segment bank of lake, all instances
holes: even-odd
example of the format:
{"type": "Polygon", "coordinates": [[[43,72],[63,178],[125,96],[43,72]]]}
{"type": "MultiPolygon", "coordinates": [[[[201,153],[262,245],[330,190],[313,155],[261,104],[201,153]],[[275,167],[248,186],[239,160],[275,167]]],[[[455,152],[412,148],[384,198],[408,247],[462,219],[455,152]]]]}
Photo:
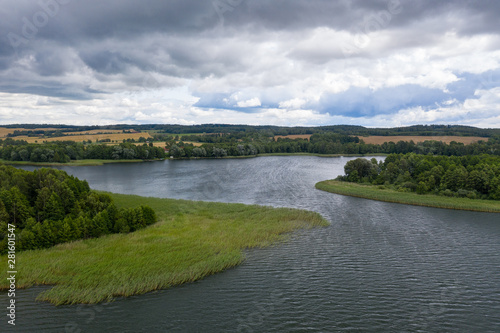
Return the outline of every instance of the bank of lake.
{"type": "Polygon", "coordinates": [[[315,188],[325,191],[337,194],[388,202],[430,207],[483,212],[500,212],[500,201],[450,197],[429,194],[419,194],[411,192],[401,192],[382,185],[367,185],[349,182],[333,180],[326,180],[315,184],[315,188]]]}

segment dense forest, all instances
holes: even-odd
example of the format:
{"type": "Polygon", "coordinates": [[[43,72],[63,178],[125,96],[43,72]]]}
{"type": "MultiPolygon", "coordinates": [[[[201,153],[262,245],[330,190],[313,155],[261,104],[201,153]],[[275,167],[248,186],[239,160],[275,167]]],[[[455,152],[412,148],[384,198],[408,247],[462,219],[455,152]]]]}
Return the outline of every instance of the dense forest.
{"type": "Polygon", "coordinates": [[[346,176],[339,176],[338,180],[362,183],[370,183],[374,185],[389,186],[401,191],[415,192],[421,194],[429,193],[448,196],[500,200],[500,157],[488,155],[462,156],[435,156],[410,153],[411,154],[392,154],[386,157],[384,161],[379,163],[375,159],[369,160],[360,158],[347,162],[344,168],[346,176]]]}
{"type": "Polygon", "coordinates": [[[4,140],[0,140],[0,158],[9,161],[51,162],[64,163],[74,160],[91,159],[106,159],[110,160],[127,159],[141,159],[146,160],[162,158],[166,156],[164,149],[147,144],[139,145],[135,145],[131,143],[123,143],[115,145],[93,144],[85,144],[72,141],[64,141],[39,144],[29,144],[25,141],[15,140],[8,138],[4,140]]]}
{"type": "Polygon", "coordinates": [[[88,183],[69,175],[62,171],[44,168],[31,172],[14,168],[10,166],[0,165],[0,253],[5,253],[7,249],[7,237],[9,225],[15,225],[16,235],[16,250],[20,251],[50,247],[56,244],[81,239],[92,238],[111,233],[125,233],[134,231],[156,222],[156,214],[150,207],[144,206],[127,209],[118,209],[107,194],[99,193],[90,190],[88,183]]]}

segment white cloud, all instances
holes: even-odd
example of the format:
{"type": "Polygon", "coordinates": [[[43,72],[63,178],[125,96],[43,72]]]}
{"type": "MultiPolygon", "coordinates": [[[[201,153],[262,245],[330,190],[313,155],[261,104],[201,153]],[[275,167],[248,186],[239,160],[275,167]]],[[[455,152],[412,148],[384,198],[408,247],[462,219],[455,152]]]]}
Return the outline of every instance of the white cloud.
{"type": "Polygon", "coordinates": [[[303,107],[306,103],[306,100],[298,98],[296,98],[289,100],[280,102],[279,105],[280,108],[289,109],[299,109],[303,107]]]}
{"type": "Polygon", "coordinates": [[[245,101],[239,101],[237,104],[238,107],[243,107],[241,108],[250,107],[254,107],[261,106],[261,102],[259,98],[256,97],[245,101]]]}

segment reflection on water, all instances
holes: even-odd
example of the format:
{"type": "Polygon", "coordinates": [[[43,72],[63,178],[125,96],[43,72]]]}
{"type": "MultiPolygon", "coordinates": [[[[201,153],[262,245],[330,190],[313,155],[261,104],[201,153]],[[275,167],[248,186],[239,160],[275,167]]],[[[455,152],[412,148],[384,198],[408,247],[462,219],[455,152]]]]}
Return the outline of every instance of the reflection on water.
{"type": "Polygon", "coordinates": [[[22,332],[299,332],[309,331],[324,332],[500,332],[500,215],[457,211],[393,204],[336,195],[315,190],[314,183],[342,174],[347,158],[291,157],[263,157],[253,159],[178,161],[108,165],[93,167],[63,167],[67,172],[88,180],[92,188],[114,192],[150,196],[296,207],[318,211],[332,223],[330,227],[296,232],[290,241],[270,248],[248,251],[246,260],[241,266],[188,285],[92,306],[54,306],[33,301],[40,289],[34,288],[20,292],[17,331],[22,332]]]}

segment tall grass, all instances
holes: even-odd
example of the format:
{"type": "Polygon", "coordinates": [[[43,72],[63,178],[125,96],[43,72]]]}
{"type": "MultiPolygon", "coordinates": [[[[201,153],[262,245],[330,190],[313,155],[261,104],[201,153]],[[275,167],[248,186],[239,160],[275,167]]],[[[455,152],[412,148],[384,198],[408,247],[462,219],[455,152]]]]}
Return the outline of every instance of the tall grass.
{"type": "Polygon", "coordinates": [[[380,188],[376,186],[368,185],[363,185],[355,183],[332,180],[327,180],[315,184],[316,188],[325,191],[338,194],[363,198],[388,202],[440,208],[474,211],[485,212],[500,212],[500,202],[498,201],[462,198],[448,197],[429,194],[421,195],[410,192],[401,192],[386,188],[380,188]]]}
{"type": "MultiPolygon", "coordinates": [[[[134,233],[109,235],[99,238],[62,244],[49,249],[23,252],[17,254],[17,287],[24,288],[39,284],[56,285],[40,294],[37,299],[57,304],[93,303],[112,300],[115,296],[126,296],[143,293],[201,279],[206,276],[240,264],[244,259],[243,249],[266,246],[285,239],[288,233],[296,229],[328,225],[319,214],[302,210],[233,204],[201,202],[111,194],[118,207],[134,207],[145,203],[157,211],[160,222],[134,233]]],[[[0,289],[7,289],[7,279],[0,281],[0,289]]],[[[2,262],[7,262],[6,257],[2,255],[2,262]]]]}

